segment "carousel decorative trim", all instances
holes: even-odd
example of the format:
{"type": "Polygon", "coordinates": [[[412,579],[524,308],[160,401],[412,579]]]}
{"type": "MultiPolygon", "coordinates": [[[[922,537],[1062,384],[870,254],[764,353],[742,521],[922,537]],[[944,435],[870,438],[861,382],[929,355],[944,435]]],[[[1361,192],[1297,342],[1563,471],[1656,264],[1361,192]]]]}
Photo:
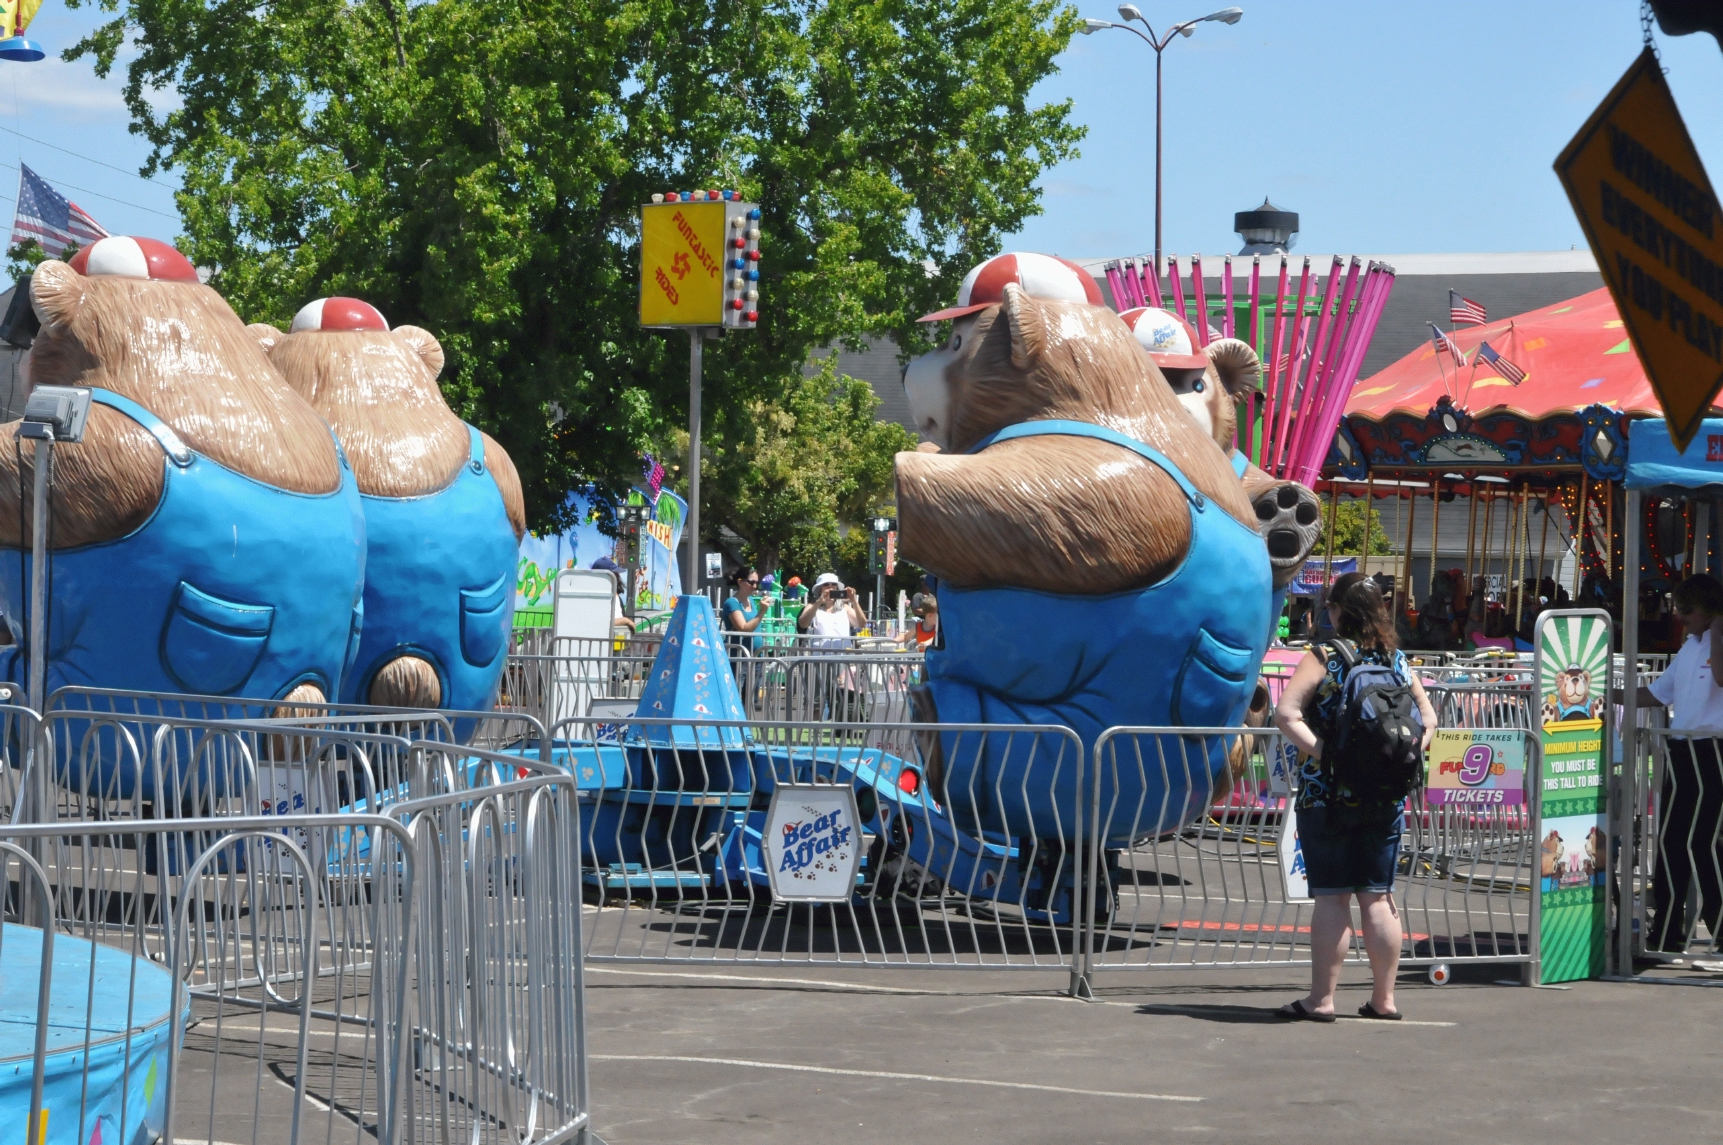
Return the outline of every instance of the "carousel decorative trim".
{"type": "Polygon", "coordinates": [[[1509,468],[1582,468],[1596,480],[1619,480],[1625,472],[1627,449],[1624,415],[1610,407],[1595,404],[1575,413],[1562,412],[1535,419],[1508,410],[1475,417],[1444,395],[1423,416],[1395,411],[1379,421],[1356,414],[1343,418],[1325,466],[1352,480],[1363,479],[1368,471],[1435,467],[1469,469],[1509,468]]]}

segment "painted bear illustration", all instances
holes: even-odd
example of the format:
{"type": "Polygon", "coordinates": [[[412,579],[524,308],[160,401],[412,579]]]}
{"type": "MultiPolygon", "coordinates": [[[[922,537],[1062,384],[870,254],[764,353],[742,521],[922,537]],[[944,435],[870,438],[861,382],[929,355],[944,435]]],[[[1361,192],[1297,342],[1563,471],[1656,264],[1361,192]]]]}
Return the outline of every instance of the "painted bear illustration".
{"type": "MultiPolygon", "coordinates": [[[[1272,571],[1253,509],[1224,452],[1193,420],[1119,317],[1077,292],[1034,298],[1018,276],[991,286],[973,271],[956,307],[925,319],[954,319],[947,342],[906,370],[906,391],[928,444],[896,458],[902,553],[940,578],[941,642],[928,654],[928,684],[913,696],[918,720],[943,723],[1064,724],[1089,744],[1109,725],[1235,726],[1249,701],[1268,639],[1272,571]]],[[[1052,827],[1052,801],[1074,795],[1074,767],[1051,752],[1010,759],[1006,736],[990,736],[978,751],[975,738],[942,733],[922,745],[930,779],[955,817],[972,829],[1031,834],[1052,827]]],[[[1219,738],[1201,764],[1209,774],[1147,779],[1119,779],[1121,800],[1168,797],[1174,817],[1195,814],[1226,763],[1219,738]]]]}
{"type": "Polygon", "coordinates": [[[1194,420],[1226,452],[1252,504],[1272,562],[1275,590],[1283,590],[1296,576],[1321,536],[1320,503],[1314,491],[1296,482],[1274,478],[1250,462],[1236,446],[1237,403],[1258,389],[1261,367],[1259,357],[1248,343],[1236,338],[1216,338],[1200,349],[1191,326],[1173,313],[1157,308],[1144,307],[1123,311],[1120,316],[1155,363],[1194,420]]]}
{"type": "Polygon", "coordinates": [[[377,309],[359,299],[332,297],[313,301],[297,313],[288,336],[263,324],[251,328],[287,380],[331,425],[353,467],[364,509],[368,550],[363,625],[357,655],[340,693],[343,702],[485,711],[495,702],[512,621],[518,544],[526,526],[520,481],[510,458],[494,440],[456,417],[435,382],[445,362],[441,346],[429,332],[409,325],[391,329],[377,309]]]}
{"type": "MultiPolygon", "coordinates": [[[[52,499],[52,611],[47,678],[50,690],[67,684],[312,701],[334,697],[353,637],[364,570],[364,528],[357,488],[327,425],[283,380],[231,309],[177,250],[156,240],[111,236],[79,252],[69,264],[50,259],[36,268],[28,289],[41,328],[26,362],[30,384],[92,386],[94,399],[84,441],[55,448],[52,499]]],[[[28,548],[31,520],[20,535],[19,463],[10,448],[0,453],[0,546],[28,548]]],[[[20,619],[29,573],[13,561],[3,569],[9,619],[20,619]]],[[[6,670],[16,680],[28,671],[15,647],[6,670]]],[[[29,488],[32,465],[26,454],[22,482],[29,488]]]]}
{"type": "Polygon", "coordinates": [[[1566,871],[1566,864],[1562,856],[1563,838],[1553,828],[1543,840],[1541,851],[1541,875],[1545,878],[1558,878],[1566,871]]]}

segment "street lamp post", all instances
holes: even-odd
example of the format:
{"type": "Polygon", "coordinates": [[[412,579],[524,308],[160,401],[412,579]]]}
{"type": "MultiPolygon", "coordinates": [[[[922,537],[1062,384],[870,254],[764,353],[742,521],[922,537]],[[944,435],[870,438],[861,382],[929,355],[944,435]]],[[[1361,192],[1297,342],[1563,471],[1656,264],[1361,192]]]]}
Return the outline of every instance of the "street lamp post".
{"type": "Polygon", "coordinates": [[[1125,3],[1118,6],[1118,10],[1125,23],[1116,23],[1095,19],[1086,19],[1081,30],[1086,36],[1104,28],[1129,31],[1145,41],[1156,52],[1155,212],[1154,267],[1157,278],[1162,273],[1162,53],[1176,35],[1192,36],[1198,23],[1213,21],[1236,25],[1244,13],[1240,7],[1229,7],[1202,17],[1171,26],[1164,35],[1158,37],[1135,4],[1125,3]],[[1147,34],[1129,25],[1132,20],[1142,23],[1147,34]]]}

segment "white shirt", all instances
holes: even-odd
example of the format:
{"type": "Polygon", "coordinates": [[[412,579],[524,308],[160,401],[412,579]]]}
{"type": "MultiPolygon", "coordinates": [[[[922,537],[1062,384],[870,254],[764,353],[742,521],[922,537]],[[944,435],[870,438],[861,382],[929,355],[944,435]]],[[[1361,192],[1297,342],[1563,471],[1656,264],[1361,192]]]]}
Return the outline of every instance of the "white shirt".
{"type": "Polygon", "coordinates": [[[1648,689],[1658,701],[1672,707],[1670,728],[1723,734],[1723,688],[1718,687],[1711,666],[1711,634],[1708,630],[1698,637],[1689,636],[1664,673],[1648,685],[1648,689]]]}
{"type": "Polygon", "coordinates": [[[813,647],[831,649],[848,647],[851,630],[848,606],[841,604],[835,609],[816,608],[810,623],[810,634],[818,639],[811,641],[813,647]]]}

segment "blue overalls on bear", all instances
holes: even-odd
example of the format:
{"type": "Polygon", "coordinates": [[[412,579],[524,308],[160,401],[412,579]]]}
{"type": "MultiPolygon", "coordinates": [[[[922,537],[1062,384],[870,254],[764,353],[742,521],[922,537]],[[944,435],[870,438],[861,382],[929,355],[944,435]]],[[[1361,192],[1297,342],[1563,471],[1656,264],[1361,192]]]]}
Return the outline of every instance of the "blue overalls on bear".
{"type": "Polygon", "coordinates": [[[499,487],[485,467],[483,435],[467,425],[471,454],[450,485],[425,496],[396,498],[362,495],[368,551],[363,628],[356,660],[340,693],[344,702],[365,704],[376,672],[401,655],[419,656],[434,667],[441,686],[442,708],[456,710],[489,710],[497,697],[513,615],[518,545],[499,487]]]}
{"type": "MultiPolygon", "coordinates": [[[[1269,639],[1272,580],[1266,547],[1259,533],[1209,502],[1165,455],[1128,436],[1085,422],[1051,420],[1017,424],[986,438],[971,453],[997,442],[1044,435],[1082,436],[1109,442],[1137,453],[1173,477],[1184,494],[1191,520],[1190,547],[1181,566],[1155,585],[1100,596],[1058,594],[1020,588],[938,588],[942,644],[926,657],[929,683],[941,723],[1068,726],[1082,739],[1086,760],[1102,730],[1117,726],[1237,726],[1252,692],[1269,639]]],[[[1074,831],[1078,767],[1046,744],[1036,751],[1006,735],[941,734],[947,812],[966,830],[1041,837],[1074,831]]],[[[1149,820],[1188,821],[1208,793],[1177,768],[1119,768],[1103,768],[1102,808],[1123,808],[1111,817],[1112,830],[1129,834],[1137,806],[1149,820]]],[[[1226,763],[1217,739],[1205,760],[1211,780],[1226,763]]],[[[1180,748],[1170,744],[1169,760],[1180,760],[1180,748]]]]}
{"type": "MultiPolygon", "coordinates": [[[[358,638],[359,607],[365,572],[365,526],[354,476],[341,455],[339,487],[328,494],[301,494],[278,488],[236,472],[188,447],[171,426],[131,399],[97,387],[92,400],[134,420],[154,437],[165,454],[162,495],[151,517],[125,537],[52,553],[47,695],[67,685],[278,699],[305,682],[333,697],[358,638]]],[[[27,551],[20,562],[0,566],[15,642],[0,661],[6,678],[22,684],[28,672],[20,625],[32,561],[27,551]]],[[[100,761],[102,790],[120,797],[132,793],[135,766],[106,754],[100,761]]],[[[59,779],[83,790],[90,779],[74,753],[73,772],[59,779]]],[[[77,739],[80,727],[63,725],[56,732],[77,739]]]]}

